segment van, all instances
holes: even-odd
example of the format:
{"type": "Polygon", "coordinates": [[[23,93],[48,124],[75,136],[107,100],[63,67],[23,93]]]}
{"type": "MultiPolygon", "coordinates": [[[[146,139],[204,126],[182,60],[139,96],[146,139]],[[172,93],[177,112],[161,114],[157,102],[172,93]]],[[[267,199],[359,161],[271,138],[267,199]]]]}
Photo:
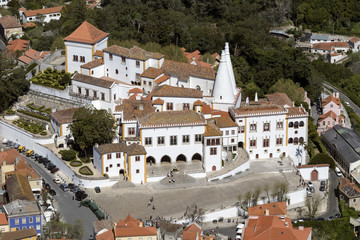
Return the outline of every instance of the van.
{"type": "Polygon", "coordinates": [[[34,153],[34,151],[33,150],[29,150],[26,152],[26,156],[29,157],[33,155],[34,153]]]}
{"type": "Polygon", "coordinates": [[[337,167],[335,167],[335,172],[338,177],[342,177],[342,174],[339,168],[337,167]]]}
{"type": "Polygon", "coordinates": [[[25,147],[23,146],[19,146],[18,149],[19,152],[23,152],[25,149],[25,147]]]}
{"type": "Polygon", "coordinates": [[[63,183],[63,184],[60,185],[60,188],[65,192],[69,191],[69,189],[67,185],[63,183]]]}

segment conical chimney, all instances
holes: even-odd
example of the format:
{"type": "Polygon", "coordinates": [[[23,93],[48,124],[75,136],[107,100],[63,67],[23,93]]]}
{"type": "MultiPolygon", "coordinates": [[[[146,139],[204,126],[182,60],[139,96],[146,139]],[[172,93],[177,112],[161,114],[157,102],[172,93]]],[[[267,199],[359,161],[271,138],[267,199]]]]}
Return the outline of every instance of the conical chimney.
{"type": "Polygon", "coordinates": [[[229,47],[229,43],[227,41],[225,44],[225,54],[227,65],[227,66],[231,81],[234,94],[235,92],[236,94],[236,83],[233,69],[230,55],[229,47]]]}
{"type": "Polygon", "coordinates": [[[234,103],[234,93],[232,85],[230,76],[228,70],[227,63],[224,50],[222,50],[221,58],[216,77],[214,85],[213,92],[214,102],[225,103],[234,103]]]}

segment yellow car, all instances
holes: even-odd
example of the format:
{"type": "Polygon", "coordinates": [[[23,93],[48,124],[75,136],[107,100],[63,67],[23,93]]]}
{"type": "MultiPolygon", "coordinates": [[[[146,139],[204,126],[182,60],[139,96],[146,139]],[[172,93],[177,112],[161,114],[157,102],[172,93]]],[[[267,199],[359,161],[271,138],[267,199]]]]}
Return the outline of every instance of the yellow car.
{"type": "Polygon", "coordinates": [[[26,152],[26,156],[29,157],[33,155],[34,153],[34,151],[33,150],[29,150],[26,152]]]}
{"type": "Polygon", "coordinates": [[[23,152],[25,149],[25,147],[24,146],[20,146],[18,149],[19,152],[23,152]]]}

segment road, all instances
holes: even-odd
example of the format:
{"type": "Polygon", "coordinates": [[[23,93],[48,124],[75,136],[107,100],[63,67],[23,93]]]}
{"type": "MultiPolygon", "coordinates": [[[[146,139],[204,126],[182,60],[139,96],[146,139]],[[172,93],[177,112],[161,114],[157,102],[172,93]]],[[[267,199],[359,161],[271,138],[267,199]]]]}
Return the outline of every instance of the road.
{"type": "Polygon", "coordinates": [[[337,213],[339,213],[339,208],[338,210],[339,205],[338,204],[338,200],[336,194],[337,189],[338,185],[338,178],[333,170],[330,170],[329,177],[329,188],[328,193],[329,191],[328,202],[327,211],[319,217],[321,217],[327,219],[331,216],[333,216],[337,213]]]}
{"type": "Polygon", "coordinates": [[[61,215],[65,222],[73,224],[76,219],[81,219],[83,223],[84,231],[84,235],[83,240],[93,239],[92,234],[93,236],[93,227],[92,223],[99,220],[97,218],[94,214],[89,208],[85,207],[79,207],[79,202],[73,199],[74,194],[70,192],[64,192],[60,189],[59,185],[53,182],[53,176],[43,165],[36,162],[34,160],[24,156],[26,159],[29,165],[33,167],[39,175],[43,178],[45,182],[50,184],[51,188],[55,190],[57,194],[54,197],[60,209],[61,215]]]}

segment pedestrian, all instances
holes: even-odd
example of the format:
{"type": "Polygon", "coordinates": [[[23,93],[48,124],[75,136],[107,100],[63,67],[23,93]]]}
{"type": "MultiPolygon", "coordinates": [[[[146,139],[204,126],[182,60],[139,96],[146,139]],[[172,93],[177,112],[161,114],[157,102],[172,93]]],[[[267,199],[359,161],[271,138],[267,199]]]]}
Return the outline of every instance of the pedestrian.
{"type": "Polygon", "coordinates": [[[155,210],[155,207],[154,204],[152,209],[155,210]]]}

